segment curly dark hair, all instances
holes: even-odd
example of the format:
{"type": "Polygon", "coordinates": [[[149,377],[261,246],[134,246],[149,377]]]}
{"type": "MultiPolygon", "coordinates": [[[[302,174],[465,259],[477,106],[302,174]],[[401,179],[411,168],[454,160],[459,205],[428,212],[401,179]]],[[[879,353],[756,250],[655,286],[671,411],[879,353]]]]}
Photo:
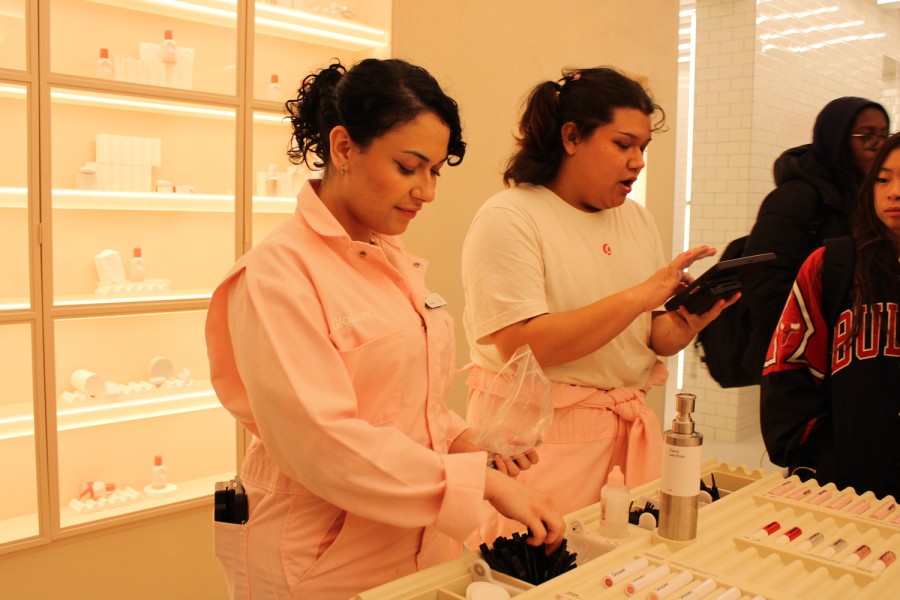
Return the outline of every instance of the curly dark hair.
{"type": "Polygon", "coordinates": [[[375,139],[399,125],[412,121],[422,113],[433,112],[450,128],[447,165],[454,166],[463,161],[466,145],[462,138],[462,131],[457,103],[444,92],[427,70],[399,59],[364,59],[348,69],[335,59],[334,63],[304,78],[298,90],[297,98],[286,102],[285,108],[293,128],[289,157],[293,164],[305,164],[312,169],[327,169],[330,161],[329,134],[334,127],[343,125],[354,142],[365,148],[375,139]]]}
{"type": "Polygon", "coordinates": [[[563,77],[557,81],[545,81],[534,87],[529,94],[519,125],[519,133],[516,138],[518,149],[510,159],[503,177],[507,187],[512,182],[542,185],[552,181],[558,172],[564,155],[564,149],[560,133],[564,123],[574,122],[581,137],[589,137],[595,129],[612,121],[616,108],[634,108],[648,115],[659,113],[659,117],[653,127],[653,132],[664,128],[665,114],[661,107],[655,103],[640,83],[609,67],[563,70],[563,77]]]}

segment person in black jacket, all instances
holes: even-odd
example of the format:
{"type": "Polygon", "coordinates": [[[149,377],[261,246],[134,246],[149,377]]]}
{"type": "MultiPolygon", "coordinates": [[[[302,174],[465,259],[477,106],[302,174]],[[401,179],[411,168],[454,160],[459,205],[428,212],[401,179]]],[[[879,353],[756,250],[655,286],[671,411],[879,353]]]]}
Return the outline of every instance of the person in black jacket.
{"type": "Polygon", "coordinates": [[[788,467],[803,478],[811,473],[820,484],[832,482],[840,488],[853,486],[858,494],[871,489],[879,498],[888,495],[900,500],[900,292],[900,134],[893,135],[881,149],[863,183],[859,202],[854,216],[852,238],[840,238],[813,252],[801,267],[769,347],[761,384],[761,428],[766,448],[774,464],[788,467]],[[834,261],[852,272],[852,282],[841,295],[832,283],[834,261]],[[823,314],[823,299],[836,292],[843,297],[834,315],[823,314]]]}
{"type": "Polygon", "coordinates": [[[850,219],[859,185],[883,141],[888,137],[889,117],[882,105],[860,97],[841,97],[830,102],[821,110],[814,124],[812,143],[786,150],[774,163],[775,188],[763,201],[743,252],[745,256],[773,252],[778,256],[768,267],[765,276],[750,283],[744,288],[742,302],[746,303],[753,333],[743,358],[743,369],[757,381],[762,373],[764,355],[794,279],[804,259],[827,238],[848,235],[850,219]]]}

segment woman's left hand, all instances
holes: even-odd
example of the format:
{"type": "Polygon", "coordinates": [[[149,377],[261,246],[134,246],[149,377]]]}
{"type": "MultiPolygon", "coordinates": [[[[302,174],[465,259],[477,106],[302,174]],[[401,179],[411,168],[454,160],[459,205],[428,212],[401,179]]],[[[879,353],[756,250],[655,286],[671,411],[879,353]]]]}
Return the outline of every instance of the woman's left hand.
{"type": "MultiPolygon", "coordinates": [[[[512,457],[488,452],[488,461],[499,472],[514,478],[521,472],[530,468],[539,461],[538,451],[534,448],[512,457]]],[[[471,441],[475,434],[475,430],[470,428],[463,431],[452,443],[449,448],[448,453],[458,453],[483,451],[485,450],[471,441]]]]}
{"type": "Polygon", "coordinates": [[[689,313],[684,304],[674,311],[667,312],[671,319],[674,333],[684,336],[689,340],[691,339],[712,321],[719,317],[722,311],[736,302],[740,299],[742,293],[738,292],[726,299],[720,299],[715,302],[709,310],[700,314],[689,313]]]}

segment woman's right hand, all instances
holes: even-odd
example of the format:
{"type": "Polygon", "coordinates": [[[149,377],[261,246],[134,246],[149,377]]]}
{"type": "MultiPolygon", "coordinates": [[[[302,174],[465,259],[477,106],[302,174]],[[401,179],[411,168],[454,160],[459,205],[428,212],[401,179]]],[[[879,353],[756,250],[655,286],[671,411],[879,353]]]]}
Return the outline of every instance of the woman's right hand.
{"type": "Polygon", "coordinates": [[[704,245],[689,250],[676,256],[669,265],[660,269],[649,278],[637,286],[644,312],[648,312],[659,308],[663,303],[690,283],[691,277],[684,271],[698,260],[716,255],[717,249],[704,245]]]}
{"type": "Polygon", "coordinates": [[[564,539],[565,523],[549,496],[529,488],[493,469],[487,469],[485,491],[485,499],[489,501],[498,512],[527,526],[533,535],[527,539],[530,545],[537,546],[542,544],[547,546],[546,553],[550,554],[558,548],[564,539]]]}

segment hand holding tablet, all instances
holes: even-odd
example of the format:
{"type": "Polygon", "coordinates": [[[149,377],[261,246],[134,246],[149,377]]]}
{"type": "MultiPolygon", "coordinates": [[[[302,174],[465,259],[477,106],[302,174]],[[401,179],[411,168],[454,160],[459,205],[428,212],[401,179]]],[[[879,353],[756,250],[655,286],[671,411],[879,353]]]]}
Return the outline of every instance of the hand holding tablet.
{"type": "Polygon", "coordinates": [[[718,262],[665,303],[666,311],[673,311],[684,305],[691,314],[701,314],[709,310],[719,298],[727,299],[742,290],[743,285],[759,276],[765,269],[769,262],[775,258],[775,254],[770,252],[762,254],[722,261],[718,262]]]}

